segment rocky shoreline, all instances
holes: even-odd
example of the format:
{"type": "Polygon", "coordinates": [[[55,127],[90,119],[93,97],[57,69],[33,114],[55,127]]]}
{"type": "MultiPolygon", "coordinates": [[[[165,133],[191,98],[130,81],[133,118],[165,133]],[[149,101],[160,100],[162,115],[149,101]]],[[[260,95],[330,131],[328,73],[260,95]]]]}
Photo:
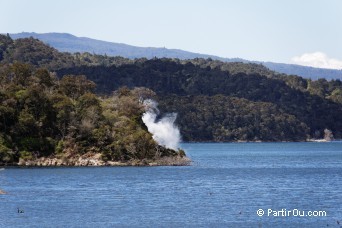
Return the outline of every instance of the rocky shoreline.
{"type": "Polygon", "coordinates": [[[80,156],[68,158],[45,157],[41,157],[33,160],[28,160],[20,159],[16,166],[31,167],[46,167],[73,166],[77,167],[92,166],[185,166],[190,165],[191,161],[187,156],[162,157],[158,158],[160,159],[150,160],[145,159],[141,160],[130,160],[125,162],[115,161],[102,161],[100,152],[95,154],[87,154],[80,156]]]}

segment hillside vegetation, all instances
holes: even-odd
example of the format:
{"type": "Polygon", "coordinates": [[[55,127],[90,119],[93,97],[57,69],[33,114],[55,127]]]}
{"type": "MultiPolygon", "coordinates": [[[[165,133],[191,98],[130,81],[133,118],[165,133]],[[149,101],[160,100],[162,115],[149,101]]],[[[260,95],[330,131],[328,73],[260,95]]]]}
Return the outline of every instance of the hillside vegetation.
{"type": "Polygon", "coordinates": [[[274,72],[259,64],[246,63],[228,63],[210,59],[199,59],[183,60],[162,58],[144,59],[128,59],[121,57],[112,57],[82,53],[61,53],[39,41],[33,38],[13,40],[6,36],[2,36],[2,63],[9,64],[17,61],[29,63],[36,67],[45,67],[60,78],[64,75],[84,75],[90,80],[96,83],[95,93],[108,96],[123,86],[130,88],[139,87],[146,87],[157,93],[156,99],[160,102],[162,113],[171,112],[178,112],[177,120],[184,140],[189,141],[236,141],[240,140],[253,141],[259,140],[268,141],[301,141],[310,138],[322,138],[325,129],[331,130],[336,138],[342,138],[342,84],[340,80],[334,80],[328,81],[324,79],[314,80],[306,79],[293,75],[285,75],[274,72]]]}
{"type": "Polygon", "coordinates": [[[305,78],[309,78],[313,79],[324,78],[328,80],[335,79],[342,79],[342,70],[326,69],[303,66],[292,64],[266,62],[250,61],[239,58],[224,58],[216,56],[196,53],[186,51],[177,49],[169,49],[162,47],[158,48],[154,47],[140,47],[119,43],[108,42],[84,37],[77,37],[73,35],[65,33],[24,33],[12,34],[9,35],[15,39],[33,37],[40,40],[63,52],[72,52],[70,53],[84,52],[95,53],[99,55],[120,56],[131,59],[140,58],[146,58],[151,59],[155,57],[160,58],[176,58],[180,59],[209,58],[226,62],[242,62],[247,63],[252,62],[261,64],[274,71],[287,74],[292,74],[301,76],[305,78]]]}
{"type": "MultiPolygon", "coordinates": [[[[46,69],[35,67],[29,64],[39,65],[49,64],[48,59],[62,58],[68,56],[46,47],[42,49],[39,45],[35,46],[32,40],[23,41],[25,45],[19,42],[21,50],[16,48],[7,38],[1,37],[10,43],[10,49],[3,49],[4,42],[0,43],[2,50],[2,57],[5,52],[6,61],[0,63],[0,165],[12,165],[18,163],[32,165],[40,165],[36,161],[42,158],[53,158],[62,165],[88,165],[88,161],[82,164],[76,162],[91,157],[96,157],[98,164],[106,165],[116,161],[122,164],[146,165],[150,163],[166,165],[175,164],[185,155],[183,151],[176,151],[159,146],[154,140],[141,119],[142,114],[146,111],[142,101],[149,98],[153,98],[154,94],[151,90],[140,88],[129,89],[124,87],[105,97],[100,97],[93,93],[96,85],[84,76],[74,75],[66,75],[59,79],[46,69]],[[32,49],[39,50],[44,59],[39,55],[35,58],[30,55],[36,56],[32,49]],[[12,57],[7,59],[8,52],[12,57]],[[20,58],[20,63],[15,59],[20,58]]],[[[58,165],[50,162],[45,165],[58,165]]]]}

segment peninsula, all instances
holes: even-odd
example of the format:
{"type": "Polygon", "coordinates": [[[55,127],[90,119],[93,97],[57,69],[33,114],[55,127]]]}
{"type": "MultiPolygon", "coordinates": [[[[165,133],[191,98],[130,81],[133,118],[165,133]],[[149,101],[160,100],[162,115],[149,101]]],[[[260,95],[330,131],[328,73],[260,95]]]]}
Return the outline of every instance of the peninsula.
{"type": "MultiPolygon", "coordinates": [[[[147,111],[143,101],[155,97],[155,92],[145,88],[131,88],[123,87],[115,91],[111,95],[101,96],[94,94],[96,84],[81,75],[66,75],[59,79],[55,74],[44,68],[37,67],[31,64],[14,61],[2,61],[0,65],[0,166],[12,165],[31,166],[113,166],[140,165],[146,166],[161,165],[188,165],[189,161],[183,150],[177,150],[158,145],[142,120],[142,115],[147,111]]],[[[12,39],[1,35],[1,47],[8,45],[6,51],[1,53],[2,60],[10,53],[16,55],[11,48],[12,39]]],[[[40,58],[36,61],[44,61],[40,58]]]]}

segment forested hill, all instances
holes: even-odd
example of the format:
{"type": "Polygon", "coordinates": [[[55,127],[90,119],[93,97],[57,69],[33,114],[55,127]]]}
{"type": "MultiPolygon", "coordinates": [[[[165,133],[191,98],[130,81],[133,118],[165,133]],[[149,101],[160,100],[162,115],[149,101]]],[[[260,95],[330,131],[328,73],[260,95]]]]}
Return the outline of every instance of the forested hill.
{"type": "Polygon", "coordinates": [[[106,165],[186,165],[189,161],[182,150],[177,151],[158,145],[142,120],[143,113],[147,111],[141,100],[154,97],[154,92],[144,88],[135,88],[131,90],[122,88],[106,97],[100,97],[93,93],[96,86],[94,82],[90,81],[84,76],[66,75],[59,79],[54,74],[45,69],[26,63],[17,62],[17,56],[24,62],[48,63],[57,59],[63,63],[67,61],[64,55],[44,46],[39,46],[39,42],[30,40],[24,48],[19,50],[17,44],[7,37],[0,37],[0,52],[2,61],[0,63],[0,166],[5,165],[71,166],[106,165]],[[48,58],[43,60],[42,56],[48,58]]]}
{"type": "MultiPolygon", "coordinates": [[[[112,56],[121,56],[132,59],[137,58],[146,58],[150,59],[155,57],[162,58],[166,57],[169,58],[190,59],[197,58],[209,58],[226,62],[248,62],[250,61],[238,58],[224,58],[216,56],[196,53],[175,49],[148,47],[138,47],[120,43],[109,42],[83,37],[78,37],[65,33],[46,33],[42,34],[36,33],[20,33],[16,34],[10,34],[13,39],[33,37],[39,39],[57,49],[61,51],[74,53],[79,52],[86,52],[112,56]]],[[[342,70],[338,70],[317,68],[288,64],[268,62],[255,62],[265,66],[272,70],[282,73],[299,75],[305,78],[318,79],[318,78],[333,79],[342,79],[342,70]]]]}
{"type": "Polygon", "coordinates": [[[342,85],[340,80],[313,80],[276,73],[259,64],[228,63],[210,59],[201,59],[183,60],[162,58],[144,59],[128,59],[121,57],[112,57],[82,53],[61,53],[54,49],[33,38],[13,40],[6,36],[2,36],[0,57],[3,64],[18,61],[32,64],[37,67],[45,67],[59,75],[84,75],[97,84],[96,93],[104,95],[108,95],[122,86],[132,87],[146,87],[156,92],[163,112],[178,112],[177,119],[184,141],[235,141],[240,140],[253,141],[257,140],[270,141],[290,141],[305,140],[309,138],[321,138],[325,129],[331,130],[336,138],[342,138],[342,85]]]}

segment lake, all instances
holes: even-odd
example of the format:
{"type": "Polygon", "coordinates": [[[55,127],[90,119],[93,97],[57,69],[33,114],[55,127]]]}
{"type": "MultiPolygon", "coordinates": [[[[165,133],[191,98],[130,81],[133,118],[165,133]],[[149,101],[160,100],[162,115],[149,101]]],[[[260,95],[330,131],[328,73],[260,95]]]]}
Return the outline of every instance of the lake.
{"type": "Polygon", "coordinates": [[[0,171],[0,188],[9,194],[0,195],[0,227],[300,227],[339,227],[338,220],[342,226],[342,142],[332,142],[330,143],[185,143],[181,145],[193,162],[191,166],[183,167],[128,167],[8,168],[0,171]],[[259,208],[265,212],[263,216],[256,215],[259,208]],[[18,214],[18,208],[24,212],[18,214]]]}

